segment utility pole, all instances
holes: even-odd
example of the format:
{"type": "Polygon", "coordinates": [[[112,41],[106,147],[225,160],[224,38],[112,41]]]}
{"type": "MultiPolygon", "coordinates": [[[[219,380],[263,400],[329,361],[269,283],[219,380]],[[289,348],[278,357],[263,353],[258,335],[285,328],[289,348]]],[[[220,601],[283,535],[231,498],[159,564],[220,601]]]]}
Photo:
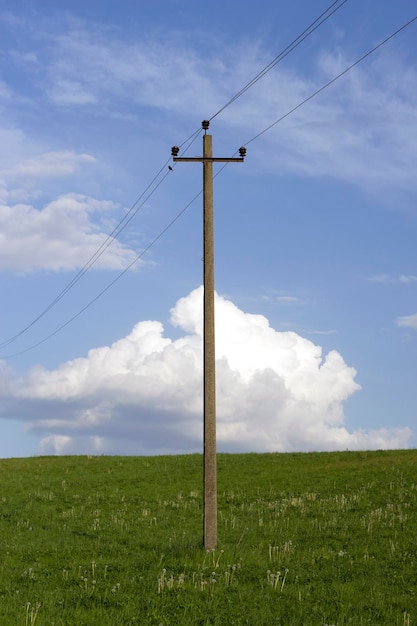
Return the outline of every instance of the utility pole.
{"type": "Polygon", "coordinates": [[[239,150],[240,158],[213,158],[212,153],[212,136],[206,133],[209,127],[209,121],[205,120],[201,123],[204,131],[203,140],[203,157],[178,157],[179,149],[176,145],[172,149],[173,162],[203,162],[203,231],[204,249],[203,253],[204,269],[204,340],[203,344],[204,414],[204,488],[203,492],[204,514],[203,543],[206,550],[216,549],[217,543],[217,480],[216,457],[216,397],[215,374],[215,322],[214,299],[214,234],[213,211],[213,162],[243,162],[247,150],[242,146],[239,150]]]}

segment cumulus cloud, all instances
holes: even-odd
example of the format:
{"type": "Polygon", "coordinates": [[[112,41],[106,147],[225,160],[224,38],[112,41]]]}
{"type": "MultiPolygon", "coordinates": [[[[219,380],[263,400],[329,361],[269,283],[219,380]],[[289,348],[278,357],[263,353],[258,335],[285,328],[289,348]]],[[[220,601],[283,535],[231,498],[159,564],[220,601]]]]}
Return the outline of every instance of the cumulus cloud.
{"type": "MultiPolygon", "coordinates": [[[[49,203],[40,210],[28,204],[7,204],[1,202],[2,198],[7,201],[7,195],[0,185],[0,269],[5,270],[23,272],[40,269],[56,270],[72,270],[83,266],[97,251],[107,239],[107,235],[91,217],[100,215],[116,208],[113,202],[98,200],[81,194],[66,194],[49,203]]],[[[98,260],[95,267],[111,269],[125,268],[136,256],[134,251],[115,240],[112,244],[98,260]]]]}
{"type": "MultiPolygon", "coordinates": [[[[51,372],[40,366],[33,368],[22,378],[15,378],[5,369],[2,374],[2,412],[4,417],[25,419],[28,429],[40,435],[42,453],[127,453],[136,454],[171,453],[202,450],[202,287],[179,300],[171,312],[171,321],[182,333],[178,339],[170,339],[159,321],[140,321],[129,334],[111,345],[90,350],[87,356],[68,361],[51,372]]],[[[344,402],[360,388],[355,379],[356,373],[335,350],[323,355],[321,347],[293,332],[276,332],[264,316],[245,313],[224,297],[216,296],[217,403],[219,451],[273,451],[392,448],[405,447],[411,434],[408,429],[350,431],[345,423],[344,402]]]]}
{"type": "MultiPolygon", "coordinates": [[[[69,150],[45,151],[21,130],[14,128],[2,128],[0,122],[0,271],[28,272],[35,270],[71,270],[80,268],[93,256],[106,240],[114,225],[113,216],[115,210],[120,211],[120,207],[112,201],[99,200],[86,194],[72,193],[60,193],[62,179],[73,178],[70,183],[80,187],[79,179],[83,177],[88,166],[94,165],[97,159],[91,154],[69,150]],[[53,200],[48,202],[40,200],[46,195],[53,200]]],[[[97,260],[95,267],[103,269],[125,269],[136,257],[138,253],[113,238],[104,254],[97,260]]]]}

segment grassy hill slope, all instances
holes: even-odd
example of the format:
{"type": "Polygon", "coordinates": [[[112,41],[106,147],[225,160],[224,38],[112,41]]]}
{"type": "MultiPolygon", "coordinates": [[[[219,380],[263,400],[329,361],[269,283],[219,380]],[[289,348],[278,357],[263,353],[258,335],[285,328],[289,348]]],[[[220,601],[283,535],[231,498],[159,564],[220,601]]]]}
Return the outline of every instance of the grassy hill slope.
{"type": "Polygon", "coordinates": [[[218,456],[219,546],[212,554],[202,549],[202,457],[198,455],[155,457],[52,457],[0,460],[0,625],[160,625],[321,625],[370,624],[374,626],[417,625],[417,450],[299,454],[242,454],[218,456]]]}

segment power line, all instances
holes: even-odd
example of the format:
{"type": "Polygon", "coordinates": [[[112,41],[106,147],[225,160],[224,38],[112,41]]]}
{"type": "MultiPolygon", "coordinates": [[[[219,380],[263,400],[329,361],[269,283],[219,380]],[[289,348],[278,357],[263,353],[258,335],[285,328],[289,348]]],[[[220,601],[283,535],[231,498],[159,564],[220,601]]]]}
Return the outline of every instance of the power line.
{"type": "Polygon", "coordinates": [[[286,113],[265,128],[245,143],[242,145],[246,146],[257,139],[294,112],[334,83],[348,72],[367,58],[377,50],[410,25],[417,20],[417,16],[414,17],[365,54],[346,68],[335,77],[329,81],[286,113]]]}
{"type": "MultiPolygon", "coordinates": [[[[188,209],[202,193],[201,189],[188,203],[168,224],[130,264],[121,272],[103,289],[81,309],[63,324],[41,340],[23,350],[7,355],[2,356],[3,359],[16,357],[26,353],[46,342],[70,324],[89,308],[131,269],[163,236],[188,209]]],[[[169,175],[166,173],[163,180],[169,175]]]]}
{"type": "MultiPolygon", "coordinates": [[[[127,213],[108,236],[96,251],[84,265],[70,281],[57,295],[41,312],[38,316],[18,333],[0,344],[0,348],[5,348],[25,333],[62,299],[102,255],[112,243],[143,206],[149,196],[148,196],[141,205],[137,206],[139,201],[157,178],[162,170],[166,168],[170,159],[167,159],[165,166],[158,173],[131,207],[127,213]]],[[[159,185],[159,183],[149,195],[153,193],[159,185]]]]}
{"type": "MultiPolygon", "coordinates": [[[[139,202],[166,168],[170,160],[169,158],[163,165],[148,185],[108,236],[86,263],[48,305],[28,324],[20,331],[8,339],[0,343],[0,349],[5,348],[23,335],[29,330],[41,319],[73,288],[84,275],[98,260],[112,244],[143,207],[159,186],[164,178],[158,183],[139,205],[139,202]]],[[[209,119],[211,120],[215,118],[249,89],[316,30],[348,1],[334,0],[329,7],[311,23],[308,27],[268,64],[220,109],[209,119]]],[[[182,147],[188,143],[182,153],[186,152],[201,132],[200,127],[179,145],[182,147]]]]}
{"type": "MultiPolygon", "coordinates": [[[[189,202],[135,259],[112,281],[76,314],[42,340],[24,350],[1,358],[11,358],[25,353],[39,346],[54,336],[78,317],[93,304],[119,280],[134,264],[140,260],[143,256],[173,225],[185,212],[201,194],[202,190],[189,201],[189,202]]],[[[369,51],[363,55],[356,61],[301,102],[247,141],[244,145],[245,147],[267,132],[276,125],[327,88],[364,60],[410,25],[417,20],[417,15],[402,26],[369,51]]],[[[152,194],[156,189],[165,179],[169,172],[168,171],[151,193],[152,194]]],[[[227,163],[217,172],[216,177],[226,167],[227,163]]],[[[197,131],[188,138],[196,136],[197,131]]]]}
{"type": "Polygon", "coordinates": [[[264,76],[288,55],[293,51],[307,38],[332,16],[336,12],[347,2],[347,0],[343,0],[339,6],[335,7],[341,0],[336,0],[319,16],[296,38],[254,77],[209,119],[212,120],[245,93],[264,76]],[[334,6],[335,8],[331,10],[334,6]]]}
{"type": "MultiPolygon", "coordinates": [[[[142,193],[130,208],[124,217],[119,222],[92,256],[69,282],[45,308],[25,327],[22,330],[0,344],[0,349],[5,348],[23,335],[31,328],[53,308],[75,285],[82,277],[96,262],[113,243],[120,234],[133,219],[159,187],[165,179],[167,174],[160,180],[155,185],[146,197],[142,200],[147,191],[151,188],[162,172],[167,170],[167,166],[171,159],[170,157],[160,169],[142,193]]],[[[183,152],[187,151],[200,133],[202,129],[198,129],[183,142],[181,146],[189,142],[183,152]]],[[[137,258],[133,264],[137,262],[137,258]]]]}

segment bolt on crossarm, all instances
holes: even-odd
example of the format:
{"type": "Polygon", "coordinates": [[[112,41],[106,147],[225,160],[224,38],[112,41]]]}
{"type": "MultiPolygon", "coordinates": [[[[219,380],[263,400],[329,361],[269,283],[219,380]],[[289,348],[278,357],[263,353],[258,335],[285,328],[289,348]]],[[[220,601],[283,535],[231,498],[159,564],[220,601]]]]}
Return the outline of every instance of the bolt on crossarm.
{"type": "Polygon", "coordinates": [[[204,131],[203,140],[203,157],[178,157],[179,149],[176,145],[172,149],[173,162],[203,162],[203,230],[204,250],[203,254],[204,270],[204,309],[203,314],[204,324],[203,357],[204,413],[204,487],[203,491],[204,517],[203,541],[205,550],[211,550],[217,548],[217,475],[216,452],[216,389],[215,366],[215,315],[214,292],[214,230],[213,207],[213,162],[243,162],[246,152],[245,147],[239,148],[240,158],[220,158],[212,156],[212,136],[207,134],[210,122],[206,120],[201,123],[204,131]]]}

